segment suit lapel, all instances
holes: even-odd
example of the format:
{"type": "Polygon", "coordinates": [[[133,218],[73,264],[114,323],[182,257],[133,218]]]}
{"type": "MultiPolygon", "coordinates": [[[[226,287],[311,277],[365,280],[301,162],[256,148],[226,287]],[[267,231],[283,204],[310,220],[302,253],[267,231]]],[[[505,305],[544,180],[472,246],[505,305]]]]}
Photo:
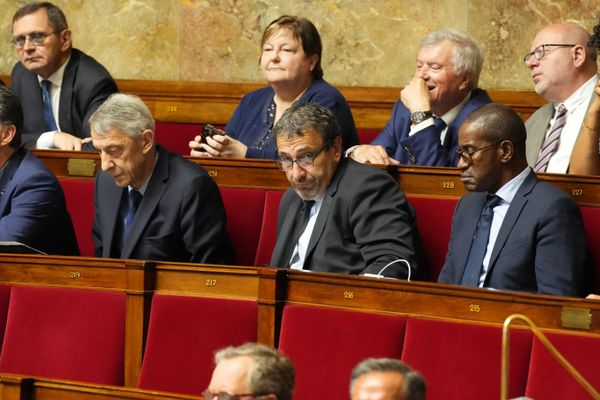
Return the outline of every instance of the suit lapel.
{"type": "Polygon", "coordinates": [[[537,177],[532,171],[523,182],[521,186],[516,192],[502,223],[491,254],[486,281],[491,275],[490,273],[493,268],[500,252],[506,243],[507,240],[524,208],[528,201],[527,197],[537,182],[537,177]]]}
{"type": "Polygon", "coordinates": [[[3,216],[7,214],[10,201],[13,196],[9,194],[14,190],[14,186],[15,185],[11,186],[12,179],[15,174],[25,155],[24,150],[19,150],[9,159],[9,163],[4,171],[0,180],[0,216],[3,216]]]}
{"type": "Polygon", "coordinates": [[[107,239],[103,243],[103,257],[117,257],[117,254],[112,254],[116,240],[122,240],[122,235],[116,235],[119,237],[115,238],[115,233],[122,232],[122,225],[117,225],[117,223],[121,224],[121,214],[121,203],[128,190],[118,187],[110,176],[106,175],[105,177],[108,183],[104,188],[99,189],[107,192],[106,196],[103,196],[106,200],[104,217],[102,223],[103,228],[102,237],[107,239]]]}
{"type": "Polygon", "coordinates": [[[59,123],[61,131],[69,132],[74,135],[83,134],[83,132],[74,132],[74,128],[71,124],[72,118],[72,109],[71,105],[73,101],[74,84],[78,63],[76,59],[78,58],[78,54],[76,50],[73,50],[70,58],[64,72],[60,95],[59,108],[59,123]]]}
{"type": "Polygon", "coordinates": [[[458,248],[464,248],[466,251],[454,251],[456,259],[456,265],[461,267],[461,272],[458,281],[459,283],[464,272],[470,249],[485,202],[486,196],[482,191],[481,193],[474,193],[473,196],[477,196],[472,202],[472,204],[465,204],[461,207],[467,207],[465,211],[465,217],[456,222],[461,224],[462,228],[458,231],[463,233],[453,241],[458,248]],[[466,243],[466,246],[465,246],[461,243],[466,243]]]}
{"type": "Polygon", "coordinates": [[[540,111],[539,121],[532,125],[530,129],[532,131],[538,131],[542,133],[537,135],[532,135],[528,132],[527,136],[526,147],[527,158],[530,165],[534,166],[537,160],[538,154],[540,151],[544,140],[552,117],[554,113],[554,107],[552,103],[545,104],[540,111]]]}
{"type": "Polygon", "coordinates": [[[300,212],[302,204],[301,200],[296,194],[291,201],[287,212],[281,226],[280,230],[277,234],[277,239],[275,248],[272,255],[271,264],[273,266],[282,268],[286,268],[291,257],[295,244],[296,243],[290,243],[290,237],[294,229],[295,223],[300,212]]]}
{"type": "Polygon", "coordinates": [[[154,211],[157,207],[167,187],[167,183],[169,178],[169,156],[161,148],[157,147],[158,151],[158,158],[157,162],[142,200],[133,220],[127,241],[123,244],[122,258],[130,258],[144,230],[149,222],[154,211]]]}

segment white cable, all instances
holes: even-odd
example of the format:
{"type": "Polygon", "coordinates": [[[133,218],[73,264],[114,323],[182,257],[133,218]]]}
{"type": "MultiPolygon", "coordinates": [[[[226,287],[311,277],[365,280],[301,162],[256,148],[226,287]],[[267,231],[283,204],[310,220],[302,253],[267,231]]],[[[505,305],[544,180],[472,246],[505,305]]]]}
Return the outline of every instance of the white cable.
{"type": "Polygon", "coordinates": [[[411,275],[411,269],[410,265],[408,261],[404,259],[398,259],[393,261],[392,261],[387,264],[376,274],[367,273],[361,274],[363,276],[381,278],[386,278],[382,274],[385,269],[391,265],[399,262],[403,262],[406,264],[408,272],[407,281],[410,281],[411,275]]]}

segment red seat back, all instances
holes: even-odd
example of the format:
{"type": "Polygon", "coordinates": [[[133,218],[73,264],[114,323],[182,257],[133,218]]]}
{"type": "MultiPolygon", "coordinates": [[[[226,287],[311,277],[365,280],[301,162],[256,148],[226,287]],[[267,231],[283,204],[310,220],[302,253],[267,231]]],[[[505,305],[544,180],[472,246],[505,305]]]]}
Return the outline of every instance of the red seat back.
{"type": "Polygon", "coordinates": [[[92,229],[94,217],[94,180],[82,178],[60,178],[59,180],[65,195],[67,209],[71,217],[81,256],[93,257],[95,253],[95,247],[92,238],[92,229]]]}
{"type": "Polygon", "coordinates": [[[0,285],[0,349],[3,342],[4,338],[8,313],[9,302],[10,298],[11,286],[7,285],[0,285]]]}
{"type": "MultiPolygon", "coordinates": [[[[446,400],[495,399],[500,398],[501,343],[502,333],[501,328],[468,324],[419,319],[409,319],[407,323],[402,360],[421,373],[427,384],[427,398],[431,400],[442,399],[446,400]]],[[[511,349],[509,398],[522,396],[525,391],[531,344],[531,333],[514,330],[511,334],[511,349]]]]}
{"type": "Polygon", "coordinates": [[[194,137],[201,134],[203,124],[183,123],[159,122],[157,121],[155,126],[156,134],[156,142],[172,152],[183,155],[189,155],[190,153],[189,142],[194,139],[194,137]]]}
{"type": "Polygon", "coordinates": [[[350,375],[354,366],[364,359],[370,357],[381,357],[400,358],[406,321],[404,317],[295,305],[287,305],[284,309],[279,344],[279,349],[290,357],[296,368],[295,399],[347,399],[350,375]]]}
{"type": "Polygon", "coordinates": [[[207,388],[214,367],[213,356],[215,351],[227,346],[236,346],[248,342],[255,342],[257,338],[257,326],[258,308],[256,302],[236,300],[175,296],[157,294],[153,297],[149,329],[143,363],[140,376],[139,387],[143,389],[166,391],[187,394],[198,395],[207,388]]]}
{"type": "MultiPolygon", "coordinates": [[[[527,385],[526,396],[537,399],[593,399],[567,372],[553,357],[537,338],[534,338],[531,355],[531,360],[527,385]]],[[[600,342],[600,337],[559,334],[547,334],[548,338],[557,349],[584,377],[596,390],[600,392],[600,342]]]]}
{"type": "Polygon", "coordinates": [[[91,382],[101,384],[122,385],[124,378],[124,352],[126,293],[120,293],[73,289],[24,286],[14,286],[11,291],[5,337],[0,356],[0,372],[23,374],[61,379],[91,382]]]}
{"type": "Polygon", "coordinates": [[[220,189],[227,216],[227,230],[235,250],[238,264],[251,266],[254,265],[257,249],[261,232],[265,199],[265,190],[220,187],[220,189]]]}
{"type": "Polygon", "coordinates": [[[358,137],[359,141],[359,144],[369,144],[379,135],[380,131],[381,130],[369,129],[359,129],[357,132],[358,137]]]}
{"type": "Polygon", "coordinates": [[[271,260],[272,253],[276,242],[276,233],[278,212],[281,199],[286,191],[267,191],[265,198],[262,226],[256,254],[255,265],[258,266],[269,265],[271,260]]]}
{"type": "Polygon", "coordinates": [[[580,207],[586,233],[589,254],[587,275],[585,280],[589,286],[585,288],[588,292],[600,294],[600,247],[597,243],[597,238],[600,237],[600,208],[586,207],[580,207]]]}
{"type": "Polygon", "coordinates": [[[407,196],[410,203],[415,209],[417,217],[417,225],[422,244],[425,267],[430,279],[436,281],[439,274],[444,264],[448,246],[454,209],[458,200],[452,199],[435,198],[414,196],[407,196]]]}

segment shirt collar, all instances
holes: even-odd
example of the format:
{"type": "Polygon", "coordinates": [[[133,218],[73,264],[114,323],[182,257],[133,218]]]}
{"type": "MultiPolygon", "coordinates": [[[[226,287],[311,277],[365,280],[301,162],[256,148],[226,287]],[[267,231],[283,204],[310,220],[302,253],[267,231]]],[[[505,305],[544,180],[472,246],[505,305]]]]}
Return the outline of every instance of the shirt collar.
{"type": "MultiPolygon", "coordinates": [[[[159,152],[157,152],[154,165],[152,170],[150,174],[144,183],[140,188],[138,191],[142,196],[144,195],[147,188],[150,180],[155,170],[158,159],[159,155],[160,156],[159,152]]],[[[135,190],[129,184],[128,186],[128,191],[135,190]]]]}
{"type": "Polygon", "coordinates": [[[41,76],[37,75],[38,81],[41,87],[41,83],[44,79],[49,81],[55,86],[61,87],[64,74],[67,65],[69,61],[71,56],[69,56],[65,62],[61,65],[57,71],[56,71],[46,79],[42,78],[41,76]]]}
{"type": "Polygon", "coordinates": [[[503,202],[510,204],[519,188],[527,177],[532,171],[531,167],[526,167],[523,171],[514,177],[508,182],[499,189],[495,194],[503,200],[503,202]]]}
{"type": "Polygon", "coordinates": [[[593,92],[593,89],[596,85],[598,81],[598,75],[594,74],[588,81],[581,86],[570,96],[562,103],[558,103],[554,105],[555,110],[562,104],[564,105],[568,112],[574,110],[584,102],[589,102],[589,94],[593,92]]]}

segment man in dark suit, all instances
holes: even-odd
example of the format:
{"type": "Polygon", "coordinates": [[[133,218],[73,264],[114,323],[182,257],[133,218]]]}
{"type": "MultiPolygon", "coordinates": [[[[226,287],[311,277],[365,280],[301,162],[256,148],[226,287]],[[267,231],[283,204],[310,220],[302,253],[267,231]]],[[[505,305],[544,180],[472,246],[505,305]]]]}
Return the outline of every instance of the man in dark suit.
{"type": "Polygon", "coordinates": [[[395,105],[390,119],[385,128],[370,145],[362,145],[349,149],[346,153],[356,160],[363,163],[424,165],[435,166],[455,166],[458,130],[467,115],[481,106],[491,101],[487,93],[478,88],[478,81],[483,62],[483,55],[476,43],[463,33],[450,29],[430,33],[420,44],[415,75],[411,81],[401,92],[401,99],[395,105]]]}
{"type": "Polygon", "coordinates": [[[13,241],[20,242],[48,254],[75,255],[79,253],[71,219],[67,211],[63,191],[55,176],[34,156],[20,146],[23,123],[23,112],[18,98],[10,89],[0,85],[0,241],[13,241]]]}
{"type": "Polygon", "coordinates": [[[277,164],[281,170],[285,171],[292,188],[287,191],[280,204],[277,227],[277,240],[271,262],[273,266],[318,271],[357,274],[371,274],[402,278],[414,277],[418,271],[414,225],[415,219],[414,212],[392,177],[385,172],[342,157],[342,149],[340,128],[331,112],[315,104],[294,105],[285,112],[274,128],[278,152],[277,164]]]}
{"type": "Polygon", "coordinates": [[[525,152],[526,130],[521,118],[506,105],[489,104],[472,113],[464,122],[459,132],[458,167],[462,172],[461,177],[466,189],[472,192],[461,199],[455,208],[447,257],[437,281],[471,286],[549,294],[577,296],[581,294],[586,260],[586,239],[582,219],[576,203],[563,191],[545,182],[539,181],[527,163],[525,152]]]}
{"type": "MultiPolygon", "coordinates": [[[[47,2],[27,4],[15,12],[12,23],[13,43],[20,61],[14,66],[11,77],[11,85],[21,100],[25,116],[23,140],[25,147],[52,148],[66,150],[79,150],[90,141],[89,118],[102,102],[111,94],[117,92],[116,84],[106,69],[92,58],[80,51],[72,48],[71,34],[65,16],[57,6],[47,2]]],[[[91,149],[89,144],[84,148],[91,149]]]]}
{"type": "Polygon", "coordinates": [[[215,183],[202,167],[155,144],[155,125],[150,111],[137,96],[114,94],[90,118],[92,141],[100,153],[102,172],[96,177],[95,198],[95,217],[92,231],[97,256],[106,257],[225,264],[234,263],[234,255],[226,230],[226,215],[219,191],[215,183]]]}

